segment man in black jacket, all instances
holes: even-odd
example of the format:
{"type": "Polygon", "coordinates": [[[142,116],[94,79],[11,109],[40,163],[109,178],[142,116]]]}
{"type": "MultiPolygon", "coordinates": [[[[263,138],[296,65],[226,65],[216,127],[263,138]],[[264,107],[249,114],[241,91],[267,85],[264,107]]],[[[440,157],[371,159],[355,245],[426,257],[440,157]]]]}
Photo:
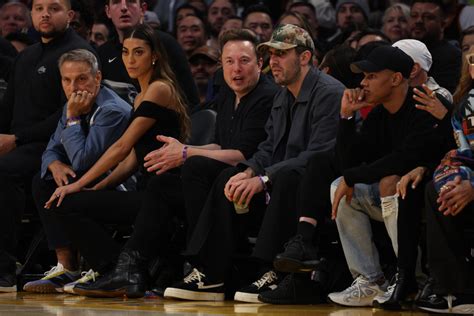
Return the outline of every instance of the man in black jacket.
{"type": "Polygon", "coordinates": [[[341,163],[342,177],[333,182],[331,190],[333,203],[332,216],[336,221],[341,241],[350,272],[355,279],[354,283],[342,292],[329,294],[329,300],[339,304],[349,306],[371,306],[375,297],[383,293],[388,285],[379,263],[378,252],[374,243],[369,219],[384,222],[389,233],[393,226],[388,222],[392,208],[385,208],[381,203],[381,180],[387,176],[404,174],[425,161],[442,156],[437,141],[439,123],[428,113],[417,109],[412,94],[409,90],[409,78],[413,65],[413,60],[397,47],[383,46],[374,49],[365,60],[352,64],[351,69],[356,72],[364,72],[365,78],[361,83],[362,89],[346,90],[341,105],[341,116],[336,147],[341,163]],[[377,105],[364,122],[360,133],[356,133],[353,114],[364,105],[377,105]]]}
{"type": "Polygon", "coordinates": [[[424,42],[428,48],[433,58],[433,63],[429,73],[439,84],[440,86],[444,87],[453,93],[456,88],[459,81],[461,70],[461,53],[460,49],[450,44],[444,37],[445,17],[446,13],[444,3],[440,0],[417,0],[412,3],[409,21],[409,27],[411,34],[411,38],[424,42]]]}
{"type": "Polygon", "coordinates": [[[41,163],[41,156],[50,137],[53,133],[60,117],[63,104],[67,101],[63,92],[57,61],[63,53],[78,48],[92,49],[89,44],[77,35],[68,25],[73,15],[69,0],[34,0],[32,6],[32,18],[34,26],[41,36],[41,42],[31,46],[23,51],[14,62],[9,80],[9,84],[4,101],[0,106],[0,203],[1,207],[0,216],[0,291],[16,291],[15,261],[11,254],[16,248],[15,225],[24,208],[25,200],[23,189],[25,184],[29,185],[34,174],[39,171],[41,163]]]}

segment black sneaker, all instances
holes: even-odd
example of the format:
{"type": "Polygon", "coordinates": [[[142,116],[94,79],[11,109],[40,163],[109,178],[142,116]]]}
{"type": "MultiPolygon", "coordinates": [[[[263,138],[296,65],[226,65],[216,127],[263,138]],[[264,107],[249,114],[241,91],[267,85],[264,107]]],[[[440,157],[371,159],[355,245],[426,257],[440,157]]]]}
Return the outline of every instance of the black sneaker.
{"type": "Polygon", "coordinates": [[[317,258],[317,250],[311,243],[303,241],[302,235],[296,235],[288,241],[285,245],[285,251],[277,255],[274,261],[274,266],[277,271],[288,272],[309,272],[316,269],[320,261],[317,258]]]}
{"type": "Polygon", "coordinates": [[[266,291],[273,290],[277,288],[278,276],[274,271],[268,271],[261,276],[260,279],[245,287],[236,292],[234,296],[234,300],[237,301],[247,302],[254,303],[259,303],[258,296],[261,293],[266,291]]]}
{"type": "Polygon", "coordinates": [[[321,284],[310,279],[310,274],[289,274],[280,282],[275,290],[263,292],[258,296],[259,301],[262,302],[272,304],[318,304],[326,302],[321,297],[321,284]]]}
{"type": "Polygon", "coordinates": [[[0,293],[15,292],[17,291],[17,285],[16,274],[14,273],[0,273],[0,293]]]}
{"type": "Polygon", "coordinates": [[[459,296],[449,295],[445,296],[434,294],[426,298],[421,299],[416,302],[416,306],[422,310],[437,313],[469,314],[474,314],[474,296],[457,295],[459,296]]]}
{"type": "Polygon", "coordinates": [[[194,268],[182,281],[168,288],[164,292],[164,298],[175,298],[188,300],[211,301],[223,301],[225,296],[224,283],[214,283],[209,281],[205,274],[194,268]]]}

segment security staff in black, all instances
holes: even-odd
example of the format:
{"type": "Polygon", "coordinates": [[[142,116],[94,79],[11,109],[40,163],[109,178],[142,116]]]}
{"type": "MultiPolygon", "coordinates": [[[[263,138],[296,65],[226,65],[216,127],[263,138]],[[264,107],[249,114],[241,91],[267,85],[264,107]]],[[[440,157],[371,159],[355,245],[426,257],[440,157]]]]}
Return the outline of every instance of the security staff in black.
{"type": "Polygon", "coordinates": [[[67,101],[61,86],[61,79],[57,63],[60,56],[67,51],[79,48],[92,49],[89,44],[68,27],[73,15],[69,0],[34,0],[32,4],[32,19],[34,27],[41,34],[41,41],[27,48],[17,57],[12,68],[4,101],[0,105],[0,263],[0,292],[11,291],[16,291],[15,260],[12,254],[16,249],[15,225],[22,214],[25,203],[24,189],[30,186],[32,176],[40,170],[41,156],[46,147],[48,140],[53,133],[60,117],[63,105],[67,101]]]}

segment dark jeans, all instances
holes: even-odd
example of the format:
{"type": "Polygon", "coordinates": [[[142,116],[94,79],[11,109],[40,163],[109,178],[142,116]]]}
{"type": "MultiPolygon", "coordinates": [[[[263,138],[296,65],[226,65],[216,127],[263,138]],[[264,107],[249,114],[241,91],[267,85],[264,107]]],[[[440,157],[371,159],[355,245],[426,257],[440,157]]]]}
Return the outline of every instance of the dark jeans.
{"type": "Polygon", "coordinates": [[[472,259],[469,253],[469,248],[466,242],[465,234],[465,229],[474,229],[474,202],[469,203],[463,211],[455,216],[446,216],[438,210],[439,205],[436,201],[438,195],[431,181],[426,187],[426,211],[428,263],[431,275],[435,278],[437,285],[435,291],[439,294],[474,294],[474,276],[472,263],[469,263],[466,258],[472,259]]]}
{"type": "Polygon", "coordinates": [[[48,239],[49,247],[53,249],[71,245],[79,250],[82,255],[94,270],[99,271],[114,261],[121,249],[121,245],[113,239],[110,232],[104,228],[104,224],[115,224],[132,225],[142,202],[143,193],[139,192],[127,192],[107,190],[95,191],[83,191],[68,195],[59,208],[54,203],[50,210],[42,208],[54,191],[56,186],[54,180],[41,180],[39,175],[34,178],[33,189],[35,200],[48,239]]]}
{"type": "Polygon", "coordinates": [[[283,243],[294,233],[296,220],[296,194],[301,174],[301,170],[282,170],[272,180],[272,188],[270,204],[265,206],[265,194],[261,192],[254,196],[249,206],[250,212],[243,214],[236,214],[233,204],[223,194],[225,185],[230,178],[239,172],[240,168],[232,167],[222,171],[213,184],[195,229],[190,240],[186,254],[199,257],[199,263],[203,265],[206,272],[215,280],[224,280],[230,267],[232,255],[240,239],[250,227],[255,226],[259,232],[253,256],[268,262],[272,261],[275,255],[282,250],[283,243]]]}
{"type": "Polygon", "coordinates": [[[28,192],[33,175],[40,169],[41,161],[41,157],[46,145],[45,143],[32,143],[23,145],[4,155],[0,156],[0,203],[1,207],[0,214],[0,253],[7,251],[13,253],[16,251],[17,241],[16,226],[22,216],[25,205],[25,188],[28,192]]]}

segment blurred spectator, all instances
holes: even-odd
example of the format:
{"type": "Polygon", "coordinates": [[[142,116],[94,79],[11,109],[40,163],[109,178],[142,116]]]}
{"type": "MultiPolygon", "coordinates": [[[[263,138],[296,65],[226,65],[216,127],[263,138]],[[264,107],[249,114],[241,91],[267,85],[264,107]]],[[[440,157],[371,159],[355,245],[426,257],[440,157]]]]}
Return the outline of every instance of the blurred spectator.
{"type": "Polygon", "coordinates": [[[453,93],[459,81],[461,66],[461,54],[460,50],[449,43],[444,37],[444,20],[446,15],[444,3],[440,0],[415,0],[412,5],[409,21],[409,27],[411,34],[411,38],[419,40],[426,44],[433,58],[433,63],[429,75],[433,77],[441,86],[446,88],[453,93]]]}
{"type": "Polygon", "coordinates": [[[20,52],[27,47],[33,44],[34,44],[34,42],[28,35],[24,33],[14,32],[15,33],[10,33],[4,38],[7,40],[13,45],[18,52],[20,52]]]}
{"type": "Polygon", "coordinates": [[[467,29],[462,32],[460,41],[461,45],[462,55],[463,53],[463,58],[472,46],[474,46],[474,26],[471,27],[467,29]]]}
{"type": "Polygon", "coordinates": [[[472,5],[468,5],[470,6],[465,6],[462,10],[459,16],[459,27],[461,32],[463,32],[474,25],[474,6],[472,5]]]}
{"type": "MultiPolygon", "coordinates": [[[[153,10],[157,15],[163,30],[172,34],[175,30],[174,28],[176,24],[176,15],[178,8],[186,4],[187,0],[181,0],[167,1],[159,0],[157,4],[153,8],[153,10]]],[[[150,8],[151,11],[151,5],[150,8]]]]}
{"type": "Polygon", "coordinates": [[[219,52],[214,48],[206,46],[201,46],[193,51],[189,58],[189,62],[192,75],[198,89],[200,100],[200,104],[202,104],[206,101],[206,97],[208,88],[209,80],[211,80],[219,64],[219,52]]]}
{"type": "Polygon", "coordinates": [[[213,0],[209,6],[207,20],[210,27],[210,35],[211,37],[207,45],[219,48],[219,45],[217,40],[221,29],[223,25],[230,16],[236,15],[236,7],[231,0],[213,0]]]}
{"type": "Polygon", "coordinates": [[[179,22],[178,21],[176,38],[188,57],[191,55],[192,51],[201,46],[206,44],[207,36],[206,27],[205,29],[204,21],[197,16],[187,16],[179,22]]]}
{"type": "Polygon", "coordinates": [[[30,14],[28,9],[23,3],[17,2],[10,2],[4,4],[0,9],[0,35],[4,37],[10,33],[17,32],[22,32],[26,33],[31,24],[30,14]]]}
{"type": "Polygon", "coordinates": [[[87,40],[85,41],[90,41],[90,36],[93,24],[94,24],[93,12],[91,7],[87,0],[71,0],[71,7],[74,12],[74,17],[70,22],[70,26],[83,38],[87,40]]]}
{"type": "Polygon", "coordinates": [[[384,41],[388,43],[390,43],[391,42],[389,38],[383,33],[379,30],[375,29],[366,29],[366,30],[358,32],[354,35],[349,38],[348,38],[346,42],[353,48],[357,50],[362,46],[363,46],[368,43],[378,41],[384,41]]]}
{"type": "Polygon", "coordinates": [[[288,7],[287,11],[293,12],[297,12],[301,14],[307,19],[309,24],[310,24],[312,33],[313,33],[313,39],[318,37],[318,33],[319,25],[316,14],[316,10],[314,6],[310,3],[306,1],[295,1],[288,7]]]}
{"type": "Polygon", "coordinates": [[[223,25],[219,34],[219,39],[223,33],[228,30],[235,29],[241,29],[243,26],[243,19],[237,16],[232,16],[228,18],[228,19],[223,25]]]}
{"type": "Polygon", "coordinates": [[[106,24],[102,22],[97,22],[93,24],[91,36],[90,41],[93,43],[98,47],[108,41],[110,33],[110,31],[106,24]]]}
{"type": "Polygon", "coordinates": [[[158,30],[160,29],[161,24],[159,19],[156,13],[152,11],[146,11],[144,15],[144,23],[145,23],[151,26],[153,29],[158,30]]]}
{"type": "Polygon", "coordinates": [[[359,84],[362,78],[361,74],[354,74],[350,68],[350,64],[355,61],[356,53],[356,49],[346,45],[342,45],[327,52],[322,61],[320,65],[320,70],[330,75],[341,82],[349,89],[359,87],[359,84]]]}
{"type": "Polygon", "coordinates": [[[268,8],[262,4],[250,5],[244,12],[243,15],[243,28],[250,29],[258,36],[259,42],[265,42],[269,40],[273,31],[273,23],[271,18],[271,14],[268,8]]]}
{"type": "Polygon", "coordinates": [[[408,19],[410,15],[410,9],[406,4],[398,3],[391,6],[385,10],[382,21],[383,21],[382,32],[389,38],[392,43],[402,39],[408,38],[409,34],[408,23],[408,19]]]}
{"type": "Polygon", "coordinates": [[[175,20],[174,30],[172,31],[176,31],[178,23],[187,16],[193,15],[194,16],[201,16],[198,10],[194,7],[186,3],[176,9],[175,20]]]}
{"type": "Polygon", "coordinates": [[[207,15],[208,7],[206,1],[202,0],[188,0],[188,3],[189,5],[194,7],[198,10],[199,10],[202,15],[207,15]]]}
{"type": "Polygon", "coordinates": [[[367,28],[368,22],[368,17],[370,12],[368,4],[366,0],[338,0],[336,7],[336,21],[338,29],[335,35],[328,39],[329,45],[330,48],[343,42],[355,31],[367,28]]]}

